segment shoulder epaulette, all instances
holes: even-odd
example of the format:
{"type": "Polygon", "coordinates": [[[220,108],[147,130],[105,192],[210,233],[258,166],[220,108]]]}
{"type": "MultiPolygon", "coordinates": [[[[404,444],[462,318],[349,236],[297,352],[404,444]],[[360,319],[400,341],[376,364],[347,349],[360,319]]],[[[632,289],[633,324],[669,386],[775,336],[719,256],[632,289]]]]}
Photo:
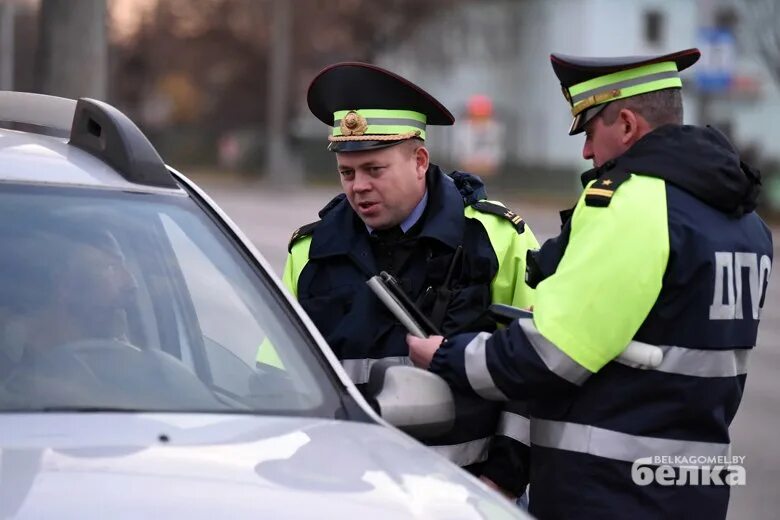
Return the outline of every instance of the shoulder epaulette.
{"type": "Polygon", "coordinates": [[[622,184],[631,177],[632,174],[623,169],[611,169],[602,175],[585,190],[585,205],[595,207],[608,207],[615,192],[619,187],[622,184]]]}
{"type": "Polygon", "coordinates": [[[494,203],[482,200],[470,205],[475,209],[484,213],[492,214],[503,218],[511,222],[516,227],[518,234],[524,233],[525,223],[521,217],[505,207],[499,204],[494,203]]]}
{"type": "Polygon", "coordinates": [[[304,237],[312,234],[314,230],[321,221],[316,221],[300,227],[301,228],[296,229],[292,235],[288,245],[288,252],[291,252],[294,244],[297,240],[304,237]]]}

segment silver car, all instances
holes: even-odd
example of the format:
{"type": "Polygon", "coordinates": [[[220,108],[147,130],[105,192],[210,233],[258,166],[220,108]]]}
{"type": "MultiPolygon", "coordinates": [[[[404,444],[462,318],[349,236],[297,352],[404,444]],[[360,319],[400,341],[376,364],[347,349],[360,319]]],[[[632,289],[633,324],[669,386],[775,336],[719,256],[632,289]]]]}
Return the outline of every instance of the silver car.
{"type": "Polygon", "coordinates": [[[453,422],[452,398],[445,383],[434,375],[409,367],[376,365],[371,376],[372,406],[358,393],[321,337],[254,247],[208,197],[184,176],[166,166],[143,134],[119,110],[100,102],[1,92],[0,119],[17,129],[0,129],[0,481],[0,518],[244,518],[525,518],[518,508],[389,423],[419,437],[438,434],[453,422]]]}

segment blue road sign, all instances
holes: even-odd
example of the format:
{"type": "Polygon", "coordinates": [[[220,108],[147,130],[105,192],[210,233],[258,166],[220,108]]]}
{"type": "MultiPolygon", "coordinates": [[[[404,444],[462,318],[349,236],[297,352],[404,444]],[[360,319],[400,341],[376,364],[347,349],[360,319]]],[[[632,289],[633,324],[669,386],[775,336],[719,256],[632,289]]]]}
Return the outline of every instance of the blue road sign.
{"type": "Polygon", "coordinates": [[[696,82],[699,89],[709,92],[724,92],[730,88],[734,72],[736,47],[734,35],[729,31],[721,28],[704,27],[699,30],[698,37],[698,46],[702,53],[702,57],[694,69],[696,82]]]}

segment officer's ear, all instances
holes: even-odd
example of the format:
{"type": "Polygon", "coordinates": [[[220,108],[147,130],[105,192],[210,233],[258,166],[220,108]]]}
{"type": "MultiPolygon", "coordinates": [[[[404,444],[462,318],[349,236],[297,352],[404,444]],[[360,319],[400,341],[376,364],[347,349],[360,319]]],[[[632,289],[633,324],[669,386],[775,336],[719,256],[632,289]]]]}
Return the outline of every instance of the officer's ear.
{"type": "Polygon", "coordinates": [[[424,178],[429,166],[429,152],[425,146],[420,146],[415,150],[416,171],[419,178],[424,178]]]}
{"type": "Polygon", "coordinates": [[[641,114],[627,108],[622,108],[619,113],[616,122],[619,126],[621,142],[625,146],[631,146],[636,142],[650,130],[650,126],[641,114]]]}

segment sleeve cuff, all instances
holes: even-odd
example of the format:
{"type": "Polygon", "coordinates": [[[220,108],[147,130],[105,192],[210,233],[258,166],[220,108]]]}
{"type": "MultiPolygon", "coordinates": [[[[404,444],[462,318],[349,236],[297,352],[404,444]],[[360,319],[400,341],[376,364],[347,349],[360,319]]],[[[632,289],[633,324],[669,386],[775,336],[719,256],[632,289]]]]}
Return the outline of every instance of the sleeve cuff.
{"type": "Polygon", "coordinates": [[[476,334],[471,333],[457,335],[451,338],[446,342],[437,350],[432,359],[429,370],[443,378],[454,389],[474,395],[476,395],[469,383],[465,369],[465,359],[464,352],[466,347],[476,334]]]}

